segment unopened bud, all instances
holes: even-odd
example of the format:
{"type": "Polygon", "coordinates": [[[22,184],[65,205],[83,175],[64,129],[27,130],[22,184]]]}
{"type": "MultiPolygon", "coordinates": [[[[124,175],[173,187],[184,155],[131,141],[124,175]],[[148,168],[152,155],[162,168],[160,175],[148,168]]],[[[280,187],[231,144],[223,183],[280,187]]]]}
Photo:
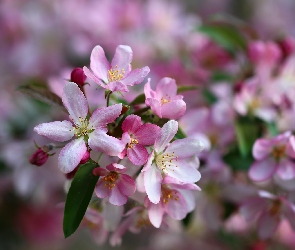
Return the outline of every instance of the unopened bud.
{"type": "Polygon", "coordinates": [[[79,167],[78,165],[74,170],[66,174],[65,173],[66,178],[70,180],[71,179],[73,179],[79,167]]]}
{"type": "Polygon", "coordinates": [[[122,110],[120,115],[124,115],[130,108],[131,107],[127,105],[123,105],[122,108],[122,110]]]}
{"type": "Polygon", "coordinates": [[[41,166],[45,164],[49,156],[50,155],[41,148],[38,148],[36,152],[32,155],[30,156],[29,161],[32,164],[37,166],[41,166]]]}
{"type": "Polygon", "coordinates": [[[86,78],[87,78],[82,68],[75,68],[71,73],[71,81],[74,82],[81,87],[85,85],[86,78]]]}

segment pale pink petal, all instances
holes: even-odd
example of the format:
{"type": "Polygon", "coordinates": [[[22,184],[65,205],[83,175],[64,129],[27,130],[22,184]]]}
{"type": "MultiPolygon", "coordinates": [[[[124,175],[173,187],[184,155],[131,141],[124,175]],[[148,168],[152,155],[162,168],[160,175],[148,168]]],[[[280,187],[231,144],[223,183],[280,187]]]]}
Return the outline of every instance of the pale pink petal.
{"type": "Polygon", "coordinates": [[[262,160],[261,160],[254,163],[250,168],[249,173],[248,173],[251,180],[256,181],[264,181],[270,179],[276,171],[277,169],[277,164],[274,158],[267,158],[262,160]]]}
{"type": "Polygon", "coordinates": [[[241,214],[245,219],[250,221],[255,219],[255,218],[261,211],[265,210],[268,204],[267,200],[258,197],[254,197],[248,199],[241,205],[239,210],[241,214]]]}
{"type": "Polygon", "coordinates": [[[91,149],[95,151],[102,152],[110,156],[117,156],[122,152],[125,147],[125,143],[118,139],[114,137],[108,135],[103,131],[99,130],[95,130],[95,131],[90,134],[89,133],[89,138],[88,143],[91,149]]]}
{"type": "Polygon", "coordinates": [[[115,82],[110,82],[104,87],[107,89],[108,89],[113,92],[117,91],[124,92],[129,92],[128,87],[127,89],[127,85],[126,85],[120,81],[113,81],[115,82]]]}
{"type": "Polygon", "coordinates": [[[113,68],[117,67],[118,69],[119,70],[124,69],[125,72],[128,73],[130,72],[131,66],[130,64],[132,60],[133,54],[132,50],[130,46],[123,45],[119,45],[116,49],[115,54],[113,58],[111,63],[112,67],[113,68]]]}
{"type": "Polygon", "coordinates": [[[131,147],[133,148],[127,148],[127,155],[129,160],[135,165],[140,166],[146,163],[148,159],[148,153],[146,149],[143,145],[140,144],[136,144],[131,147]]]}
{"type": "Polygon", "coordinates": [[[72,171],[77,167],[84,155],[87,150],[83,137],[78,139],[74,140],[67,144],[61,151],[58,158],[58,166],[60,170],[64,173],[68,173],[72,171]]]}
{"type": "Polygon", "coordinates": [[[89,122],[89,126],[96,128],[102,128],[106,127],[107,124],[112,122],[121,114],[122,108],[122,104],[120,103],[121,104],[116,104],[108,107],[100,108],[95,110],[90,118],[89,122]]]}
{"type": "Polygon", "coordinates": [[[175,156],[178,156],[179,159],[182,159],[187,158],[193,156],[202,151],[203,147],[202,143],[199,140],[190,138],[186,138],[184,139],[180,139],[176,140],[169,145],[165,151],[165,153],[170,153],[174,152],[175,156]]]}
{"type": "Polygon", "coordinates": [[[151,202],[155,204],[159,203],[161,195],[161,184],[162,178],[161,173],[160,173],[155,165],[152,165],[148,170],[144,172],[144,183],[145,189],[147,193],[148,197],[151,202]]]}
{"type": "Polygon", "coordinates": [[[108,87],[107,86],[106,84],[108,83],[104,83],[102,79],[99,78],[91,72],[88,68],[84,66],[83,69],[85,75],[90,79],[96,83],[100,86],[104,88],[108,87]]]}
{"type": "Polygon", "coordinates": [[[40,124],[34,128],[34,131],[38,133],[38,134],[46,137],[52,140],[60,142],[68,141],[69,140],[74,136],[73,125],[71,122],[67,121],[54,121],[56,122],[44,123],[40,124]]]}
{"type": "MultiPolygon", "coordinates": [[[[94,74],[95,75],[100,79],[102,79],[106,84],[108,81],[108,71],[111,67],[105,55],[105,53],[102,47],[97,45],[98,46],[95,46],[91,53],[90,62],[90,67],[94,74]]],[[[85,72],[85,71],[83,72],[87,75],[85,72]]]]}
{"type": "Polygon", "coordinates": [[[162,118],[161,109],[161,105],[160,101],[159,101],[156,99],[150,98],[146,98],[145,103],[146,105],[151,107],[151,109],[155,114],[161,118],[162,118]]]}
{"type": "Polygon", "coordinates": [[[294,163],[290,160],[286,158],[283,159],[282,158],[278,164],[278,166],[276,174],[283,180],[290,180],[294,178],[295,178],[295,163],[294,163]]]}
{"type": "Polygon", "coordinates": [[[167,203],[164,206],[165,211],[166,211],[169,216],[176,220],[180,220],[184,219],[188,212],[188,207],[186,201],[183,197],[179,192],[175,192],[175,190],[173,190],[173,196],[175,196],[175,200],[174,198],[169,199],[167,203]]]}
{"type": "Polygon", "coordinates": [[[120,173],[125,172],[127,170],[125,166],[121,164],[116,163],[112,163],[114,164],[110,164],[114,167],[114,171],[116,171],[120,173]]]}
{"type": "Polygon", "coordinates": [[[138,140],[139,144],[141,144],[147,146],[152,145],[154,144],[157,137],[159,137],[161,129],[159,126],[152,124],[147,123],[143,125],[135,132],[134,137],[138,140]]]}
{"type": "Polygon", "coordinates": [[[162,97],[166,99],[173,99],[173,98],[177,93],[177,86],[175,80],[171,78],[165,77],[166,78],[162,78],[158,83],[156,87],[157,98],[159,101],[162,97]]]}
{"type": "Polygon", "coordinates": [[[263,213],[260,217],[257,223],[258,223],[257,228],[258,226],[258,232],[259,238],[263,239],[267,239],[273,236],[279,224],[280,220],[280,219],[278,216],[274,215],[274,216],[269,213],[263,213]]]}
{"type": "Polygon", "coordinates": [[[289,141],[287,144],[286,153],[286,154],[292,158],[295,158],[295,138],[292,134],[292,136],[290,136],[289,141]]]}
{"type": "Polygon", "coordinates": [[[88,104],[86,99],[84,95],[76,83],[70,82],[68,82],[65,86],[63,90],[62,99],[64,105],[68,111],[70,115],[70,117],[76,124],[80,124],[80,118],[85,119],[87,115],[88,111],[88,104]]]}
{"type": "Polygon", "coordinates": [[[195,168],[189,165],[186,161],[182,160],[180,160],[176,162],[176,165],[170,164],[172,165],[168,165],[167,163],[167,175],[178,180],[182,182],[188,183],[192,183],[196,182],[200,180],[201,176],[200,172],[195,168]]]}
{"type": "Polygon", "coordinates": [[[147,162],[144,166],[142,170],[142,172],[144,172],[148,170],[149,170],[152,165],[152,163],[154,159],[154,151],[152,151],[149,157],[147,162]]]}
{"type": "Polygon", "coordinates": [[[146,191],[145,192],[144,181],[144,173],[142,172],[137,176],[136,181],[136,189],[138,192],[145,193],[146,191]]]}
{"type": "Polygon", "coordinates": [[[128,74],[127,74],[125,78],[123,78],[120,82],[124,84],[125,85],[129,86],[133,86],[142,82],[147,75],[150,71],[149,67],[146,66],[140,69],[137,69],[133,70],[128,74]]]}
{"type": "Polygon", "coordinates": [[[134,194],[136,189],[135,181],[128,175],[124,174],[123,173],[120,177],[120,178],[117,183],[117,186],[119,190],[122,194],[126,196],[130,196],[134,194]]]}
{"type": "Polygon", "coordinates": [[[258,190],[257,194],[258,192],[259,197],[270,199],[272,200],[277,199],[277,196],[265,190],[258,190]]]}
{"type": "Polygon", "coordinates": [[[289,222],[293,230],[295,231],[295,208],[294,204],[293,204],[286,200],[283,200],[283,211],[285,216],[289,222]]]}
{"type": "Polygon", "coordinates": [[[256,160],[261,160],[269,155],[273,149],[273,144],[270,140],[266,139],[259,139],[254,143],[252,151],[253,155],[256,160]]]}
{"type": "Polygon", "coordinates": [[[151,89],[150,82],[150,78],[148,78],[148,80],[144,87],[144,93],[146,98],[150,98],[155,99],[156,97],[156,92],[151,89]]]}
{"type": "Polygon", "coordinates": [[[140,117],[136,115],[130,114],[132,115],[127,116],[123,122],[122,124],[122,128],[123,132],[128,132],[130,134],[134,134],[142,125],[141,117],[140,117]]]}
{"type": "Polygon", "coordinates": [[[111,193],[111,189],[108,188],[108,186],[106,186],[104,181],[102,179],[103,177],[99,179],[94,190],[96,195],[100,198],[104,198],[110,196],[111,193]]]}
{"type": "Polygon", "coordinates": [[[171,102],[166,103],[161,106],[161,116],[164,118],[173,119],[177,119],[181,118],[184,114],[186,110],[186,103],[182,100],[174,100],[171,102]]]}
{"type": "Polygon", "coordinates": [[[148,207],[148,213],[149,219],[151,223],[154,227],[159,228],[162,222],[163,217],[164,213],[164,210],[161,203],[157,204],[150,203],[148,207]]]}
{"type": "Polygon", "coordinates": [[[160,136],[156,139],[154,147],[156,152],[162,152],[164,149],[168,144],[174,137],[177,132],[178,128],[178,124],[176,121],[172,120],[169,121],[163,125],[162,130],[161,128],[160,136]]]}
{"type": "Polygon", "coordinates": [[[181,194],[185,201],[187,205],[187,212],[190,212],[194,210],[195,208],[196,203],[195,200],[195,196],[193,192],[189,190],[182,190],[178,189],[178,192],[181,194]]]}
{"type": "Polygon", "coordinates": [[[111,193],[109,198],[109,202],[114,205],[119,206],[124,205],[127,201],[127,196],[126,196],[120,192],[120,191],[117,185],[115,186],[111,189],[111,193]]]}

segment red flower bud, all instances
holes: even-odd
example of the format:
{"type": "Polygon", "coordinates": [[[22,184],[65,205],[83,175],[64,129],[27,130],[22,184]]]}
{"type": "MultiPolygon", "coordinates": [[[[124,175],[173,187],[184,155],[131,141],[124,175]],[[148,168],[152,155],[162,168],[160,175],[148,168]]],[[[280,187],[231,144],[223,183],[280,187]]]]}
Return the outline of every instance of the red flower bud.
{"type": "Polygon", "coordinates": [[[50,155],[46,152],[42,150],[44,149],[41,148],[38,148],[36,152],[32,155],[30,156],[29,161],[32,164],[37,166],[41,166],[45,164],[49,156],[50,155]]]}
{"type": "Polygon", "coordinates": [[[85,81],[87,77],[86,76],[84,73],[83,69],[81,68],[75,68],[71,73],[71,81],[74,82],[81,87],[85,85],[85,81]]]}

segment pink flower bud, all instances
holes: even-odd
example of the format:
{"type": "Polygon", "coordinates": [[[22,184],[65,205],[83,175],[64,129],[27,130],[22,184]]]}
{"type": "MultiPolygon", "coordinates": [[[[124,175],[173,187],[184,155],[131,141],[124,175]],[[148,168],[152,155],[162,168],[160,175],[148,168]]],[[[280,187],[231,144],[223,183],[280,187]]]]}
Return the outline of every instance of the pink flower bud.
{"type": "Polygon", "coordinates": [[[36,152],[32,155],[30,156],[29,161],[32,164],[37,166],[41,166],[45,164],[48,158],[49,154],[42,149],[43,148],[38,148],[36,152]]]}
{"type": "Polygon", "coordinates": [[[79,166],[77,166],[74,170],[70,172],[65,174],[66,178],[70,180],[74,178],[75,175],[78,170],[79,166]]]}
{"type": "Polygon", "coordinates": [[[87,77],[86,76],[84,73],[82,68],[75,68],[71,73],[71,81],[79,85],[79,87],[81,87],[85,85],[85,81],[87,77]]]}
{"type": "Polygon", "coordinates": [[[90,152],[88,151],[86,151],[80,162],[80,164],[84,164],[89,160],[90,156],[90,152]]]}
{"type": "Polygon", "coordinates": [[[282,40],[278,41],[278,45],[280,46],[284,59],[285,58],[292,54],[294,52],[295,48],[295,40],[293,38],[289,37],[286,38],[282,40]]]}

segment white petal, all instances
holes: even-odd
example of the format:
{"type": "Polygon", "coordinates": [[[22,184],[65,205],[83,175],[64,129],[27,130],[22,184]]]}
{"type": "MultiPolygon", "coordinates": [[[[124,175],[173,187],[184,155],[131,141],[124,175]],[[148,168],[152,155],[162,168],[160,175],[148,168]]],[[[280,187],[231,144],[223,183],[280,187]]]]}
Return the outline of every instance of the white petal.
{"type": "Polygon", "coordinates": [[[159,203],[161,195],[161,184],[162,178],[161,173],[160,173],[155,165],[152,165],[148,170],[144,172],[144,183],[145,189],[147,193],[148,197],[151,202],[155,204],[159,203]]]}
{"type": "Polygon", "coordinates": [[[156,152],[162,152],[164,149],[173,138],[177,132],[178,128],[178,122],[173,120],[171,120],[169,121],[163,125],[162,129],[161,127],[160,137],[156,139],[154,148],[156,152]]]}

